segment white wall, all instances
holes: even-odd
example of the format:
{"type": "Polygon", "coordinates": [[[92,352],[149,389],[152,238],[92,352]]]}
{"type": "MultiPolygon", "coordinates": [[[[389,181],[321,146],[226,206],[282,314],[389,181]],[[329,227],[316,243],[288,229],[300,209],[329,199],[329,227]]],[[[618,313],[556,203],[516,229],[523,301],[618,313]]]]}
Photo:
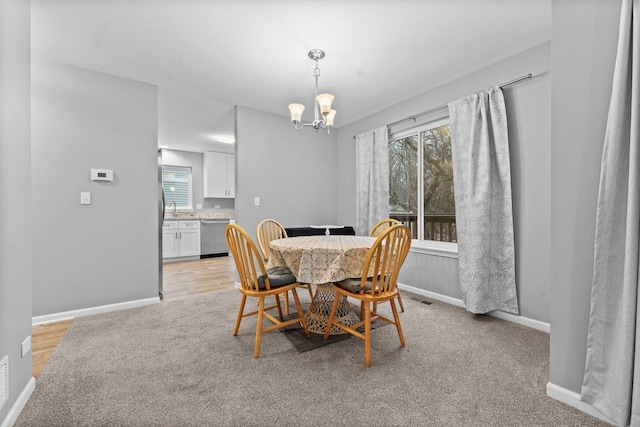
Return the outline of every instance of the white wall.
{"type": "Polygon", "coordinates": [[[9,357],[9,397],[0,409],[0,426],[13,421],[29,394],[32,375],[32,356],[30,352],[21,358],[21,342],[31,335],[31,303],[32,287],[31,258],[32,252],[31,231],[32,217],[31,213],[30,114],[30,87],[29,78],[30,56],[30,3],[0,0],[0,190],[2,205],[0,212],[0,297],[0,358],[9,357]],[[24,390],[26,396],[20,397],[24,390]]]}
{"type": "Polygon", "coordinates": [[[165,146],[171,149],[190,152],[216,151],[223,152],[233,152],[233,147],[228,144],[217,141],[216,136],[233,136],[234,116],[232,107],[212,99],[177,92],[164,87],[158,87],[158,140],[159,146],[165,146]]]}
{"type": "MultiPolygon", "coordinates": [[[[506,88],[504,92],[508,115],[516,253],[516,280],[521,316],[549,323],[549,291],[550,275],[549,262],[550,240],[550,92],[551,88],[550,63],[550,41],[434,89],[338,130],[338,169],[341,173],[338,194],[339,204],[338,223],[351,223],[355,221],[354,195],[355,191],[355,148],[353,136],[373,128],[385,125],[489,87],[531,73],[535,76],[531,79],[506,88]]],[[[457,259],[414,253],[410,253],[398,281],[406,285],[460,299],[457,264],[457,259]]],[[[421,121],[425,122],[447,116],[448,111],[444,108],[421,121]]]]}
{"type": "Polygon", "coordinates": [[[299,132],[295,131],[290,121],[286,117],[239,106],[236,110],[236,163],[236,215],[237,221],[251,236],[255,236],[255,228],[258,222],[265,218],[274,218],[286,227],[307,226],[313,224],[335,223],[337,218],[336,189],[339,178],[343,172],[336,165],[336,138],[334,133],[327,135],[307,128],[299,132]],[[254,206],[254,199],[257,195],[261,200],[261,206],[254,206]]]}
{"type": "Polygon", "coordinates": [[[33,314],[37,316],[72,310],[157,297],[159,276],[158,231],[157,87],[146,84],[72,66],[34,58],[32,70],[32,147],[34,219],[33,280],[33,314]],[[115,182],[91,182],[90,168],[113,169],[115,182]],[[80,205],[80,192],[91,192],[91,205],[80,205]]]}
{"type": "Polygon", "coordinates": [[[551,202],[551,278],[550,313],[552,326],[550,364],[550,383],[580,394],[586,357],[586,345],[593,266],[596,209],[602,151],[611,90],[616,51],[621,0],[586,0],[578,3],[572,0],[554,0],[552,10],[553,33],[552,56],[553,77],[552,90],[551,202]]]}

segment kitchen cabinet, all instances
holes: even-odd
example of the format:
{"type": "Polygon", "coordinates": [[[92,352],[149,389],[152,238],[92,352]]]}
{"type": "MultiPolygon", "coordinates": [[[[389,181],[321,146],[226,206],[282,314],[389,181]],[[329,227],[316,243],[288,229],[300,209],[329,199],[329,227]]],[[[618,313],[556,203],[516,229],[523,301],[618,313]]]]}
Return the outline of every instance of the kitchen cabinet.
{"type": "Polygon", "coordinates": [[[178,221],[166,221],[163,223],[162,240],[163,254],[163,258],[171,258],[179,256],[178,237],[178,221]]]}
{"type": "Polygon", "coordinates": [[[163,224],[163,258],[171,258],[193,256],[200,256],[200,243],[201,237],[199,220],[189,220],[187,221],[165,221],[163,224]]]}
{"type": "Polygon", "coordinates": [[[230,153],[210,152],[205,152],[203,157],[204,198],[235,198],[235,155],[230,153]]]}
{"type": "Polygon", "coordinates": [[[201,245],[200,238],[201,240],[200,221],[198,220],[193,220],[189,221],[179,221],[178,235],[179,237],[179,256],[200,256],[201,245]]]}

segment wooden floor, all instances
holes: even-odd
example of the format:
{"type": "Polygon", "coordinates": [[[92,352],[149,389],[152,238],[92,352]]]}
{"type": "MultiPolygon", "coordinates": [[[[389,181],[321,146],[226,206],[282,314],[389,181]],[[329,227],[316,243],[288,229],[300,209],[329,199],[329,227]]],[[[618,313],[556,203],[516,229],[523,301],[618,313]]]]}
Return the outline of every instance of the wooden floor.
{"type": "Polygon", "coordinates": [[[58,344],[71,324],[72,320],[57,322],[44,325],[32,326],[32,357],[33,377],[37,377],[58,344]]]}
{"type": "MultiPolygon", "coordinates": [[[[163,278],[164,302],[187,297],[192,297],[212,292],[233,288],[236,277],[235,265],[232,257],[218,257],[200,260],[165,263],[163,267],[163,278]]],[[[32,326],[33,377],[37,377],[60,341],[71,324],[73,320],[68,320],[44,325],[32,326]]]]}
{"type": "Polygon", "coordinates": [[[163,279],[164,301],[190,296],[204,294],[220,290],[231,289],[233,288],[237,275],[235,265],[232,257],[218,257],[199,260],[165,263],[163,266],[163,279]]]}

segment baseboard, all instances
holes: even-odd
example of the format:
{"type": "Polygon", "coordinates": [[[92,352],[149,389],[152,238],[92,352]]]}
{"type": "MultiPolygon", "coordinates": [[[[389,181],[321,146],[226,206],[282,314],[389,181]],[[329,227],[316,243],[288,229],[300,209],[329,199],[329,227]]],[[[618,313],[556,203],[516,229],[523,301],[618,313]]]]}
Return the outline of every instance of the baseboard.
{"type": "Polygon", "coordinates": [[[156,297],[130,301],[81,309],[32,317],[32,325],[39,325],[66,320],[72,319],[76,317],[80,317],[116,311],[138,307],[160,303],[160,298],[156,297]]]}
{"type": "MultiPolygon", "coordinates": [[[[550,324],[548,323],[525,317],[499,311],[494,311],[487,314],[490,316],[505,320],[528,327],[548,333],[550,333],[550,324]]],[[[436,300],[460,307],[465,308],[464,302],[460,299],[451,297],[422,289],[399,283],[397,288],[436,300]]]]}
{"type": "Polygon", "coordinates": [[[183,261],[200,260],[202,256],[198,255],[195,255],[197,256],[187,256],[177,257],[167,258],[163,258],[163,263],[170,263],[183,261]]]}
{"type": "Polygon", "coordinates": [[[547,396],[566,404],[612,425],[616,425],[616,423],[600,412],[600,411],[589,404],[582,401],[580,395],[572,391],[549,382],[547,382],[546,391],[547,396]]]}
{"type": "Polygon", "coordinates": [[[10,410],[4,420],[0,423],[0,427],[11,427],[15,422],[22,411],[35,388],[35,378],[31,376],[31,378],[10,410]]]}

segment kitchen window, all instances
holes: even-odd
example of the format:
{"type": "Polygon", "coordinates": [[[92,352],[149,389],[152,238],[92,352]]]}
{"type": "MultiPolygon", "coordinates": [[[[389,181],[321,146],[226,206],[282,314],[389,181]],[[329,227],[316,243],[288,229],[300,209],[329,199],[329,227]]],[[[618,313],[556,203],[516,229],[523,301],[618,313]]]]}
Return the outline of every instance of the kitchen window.
{"type": "Polygon", "coordinates": [[[162,171],[162,186],[164,191],[165,205],[169,211],[171,202],[175,202],[176,210],[193,210],[192,181],[192,171],[190,167],[168,166],[163,166],[162,171]]]}
{"type": "Polygon", "coordinates": [[[450,130],[448,119],[429,124],[390,136],[389,147],[389,202],[390,217],[397,219],[410,227],[413,239],[444,242],[457,242],[457,238],[450,130]]]}

